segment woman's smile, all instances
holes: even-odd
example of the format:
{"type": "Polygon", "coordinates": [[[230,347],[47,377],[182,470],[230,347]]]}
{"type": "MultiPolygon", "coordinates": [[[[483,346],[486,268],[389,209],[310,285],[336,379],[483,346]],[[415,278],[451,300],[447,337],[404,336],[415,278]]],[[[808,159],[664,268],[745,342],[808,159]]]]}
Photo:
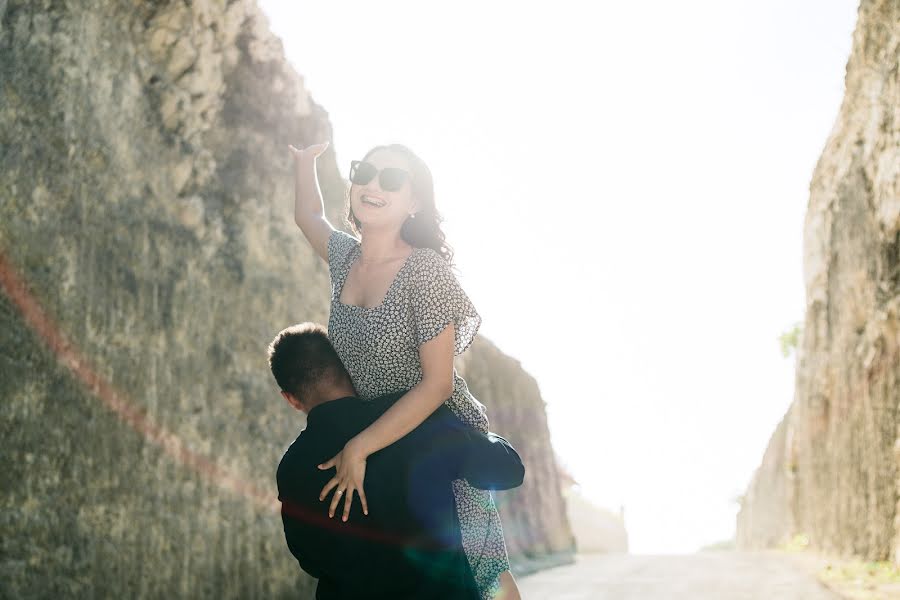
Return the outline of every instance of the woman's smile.
{"type": "Polygon", "coordinates": [[[384,199],[374,195],[367,194],[363,194],[360,199],[363,204],[367,204],[376,207],[384,207],[387,203],[384,199]]]}

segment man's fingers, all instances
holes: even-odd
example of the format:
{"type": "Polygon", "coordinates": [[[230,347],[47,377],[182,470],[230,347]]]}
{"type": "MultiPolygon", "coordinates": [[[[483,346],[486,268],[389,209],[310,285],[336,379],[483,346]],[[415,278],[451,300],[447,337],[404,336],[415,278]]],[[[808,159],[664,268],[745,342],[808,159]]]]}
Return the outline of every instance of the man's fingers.
{"type": "Polygon", "coordinates": [[[354,490],[353,488],[349,488],[345,495],[344,506],[343,521],[345,522],[348,520],[351,506],[353,500],[354,490]]]}
{"type": "Polygon", "coordinates": [[[332,489],[337,486],[340,480],[335,476],[325,485],[320,493],[319,498],[320,501],[324,500],[324,499],[330,491],[332,489]]]}
{"type": "Polygon", "coordinates": [[[333,458],[317,466],[321,470],[326,470],[335,466],[336,464],[336,457],[333,457],[333,458]]]}

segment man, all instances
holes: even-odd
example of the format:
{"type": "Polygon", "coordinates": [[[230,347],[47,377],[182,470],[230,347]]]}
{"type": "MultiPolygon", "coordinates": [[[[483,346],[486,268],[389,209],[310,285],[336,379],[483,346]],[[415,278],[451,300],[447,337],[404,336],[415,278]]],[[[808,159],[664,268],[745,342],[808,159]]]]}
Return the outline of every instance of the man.
{"type": "Polygon", "coordinates": [[[444,404],[417,428],[393,444],[368,457],[364,485],[370,513],[363,515],[359,503],[352,504],[348,522],[329,517],[329,503],[319,501],[319,494],[334,473],[316,467],[337,453],[348,440],[371,424],[406,392],[400,392],[365,402],[356,397],[350,378],[321,326],[306,322],[282,330],[269,346],[269,365],[287,403],[307,414],[307,426],[286,451],[278,467],[277,479],[286,543],[304,571],[319,579],[316,599],[351,598],[479,599],[479,593],[463,548],[451,482],[462,477],[481,489],[507,489],[521,485],[525,470],[517,453],[506,440],[494,434],[484,434],[460,422],[444,404]]]}

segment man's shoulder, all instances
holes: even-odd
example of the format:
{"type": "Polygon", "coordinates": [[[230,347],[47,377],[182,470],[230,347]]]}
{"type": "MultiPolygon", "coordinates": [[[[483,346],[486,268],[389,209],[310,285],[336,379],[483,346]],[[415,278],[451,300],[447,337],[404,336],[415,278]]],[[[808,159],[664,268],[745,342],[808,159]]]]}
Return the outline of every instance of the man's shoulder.
{"type": "Polygon", "coordinates": [[[432,412],[423,424],[427,424],[434,428],[468,429],[470,427],[466,424],[445,404],[440,404],[436,410],[432,412]]]}
{"type": "Polygon", "coordinates": [[[364,401],[367,406],[376,406],[381,404],[385,404],[389,405],[394,403],[409,391],[407,388],[402,390],[398,390],[380,395],[364,401]]]}
{"type": "Polygon", "coordinates": [[[296,470],[301,463],[305,448],[309,437],[304,429],[289,445],[283,454],[279,462],[276,473],[276,479],[280,485],[289,471],[296,470]]]}
{"type": "Polygon", "coordinates": [[[394,456],[403,455],[421,458],[424,453],[441,453],[448,444],[457,444],[471,428],[460,420],[447,405],[442,404],[421,423],[411,431],[389,446],[376,453],[394,456]]]}

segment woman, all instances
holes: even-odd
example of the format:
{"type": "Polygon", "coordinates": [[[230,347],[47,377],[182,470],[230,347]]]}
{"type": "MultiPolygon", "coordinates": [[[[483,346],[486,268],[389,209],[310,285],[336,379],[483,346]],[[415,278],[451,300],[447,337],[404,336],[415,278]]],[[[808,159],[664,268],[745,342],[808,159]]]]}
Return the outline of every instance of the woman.
{"type": "MultiPolygon", "coordinates": [[[[410,389],[389,411],[345,445],[342,451],[319,468],[336,468],[336,475],[322,491],[321,500],[334,488],[329,512],[332,517],[344,497],[343,520],[347,520],[354,494],[358,494],[365,515],[368,509],[363,487],[366,457],[406,435],[445,401],[460,419],[486,432],[488,424],[483,405],[470,394],[464,380],[456,373],[452,360],[472,343],[482,320],[450,270],[451,253],[439,226],[441,218],[435,207],[431,174],[424,162],[403,145],[377,146],[352,165],[347,219],[360,240],[332,227],[326,219],[316,177],[315,160],[326,148],[327,142],[299,150],[290,145],[295,164],[295,220],[314,250],[328,263],[333,285],[328,335],[349,372],[360,398],[368,398],[403,389],[410,389]]],[[[465,550],[483,598],[519,599],[518,589],[511,574],[499,516],[490,493],[473,488],[460,479],[453,483],[465,550]]]]}

